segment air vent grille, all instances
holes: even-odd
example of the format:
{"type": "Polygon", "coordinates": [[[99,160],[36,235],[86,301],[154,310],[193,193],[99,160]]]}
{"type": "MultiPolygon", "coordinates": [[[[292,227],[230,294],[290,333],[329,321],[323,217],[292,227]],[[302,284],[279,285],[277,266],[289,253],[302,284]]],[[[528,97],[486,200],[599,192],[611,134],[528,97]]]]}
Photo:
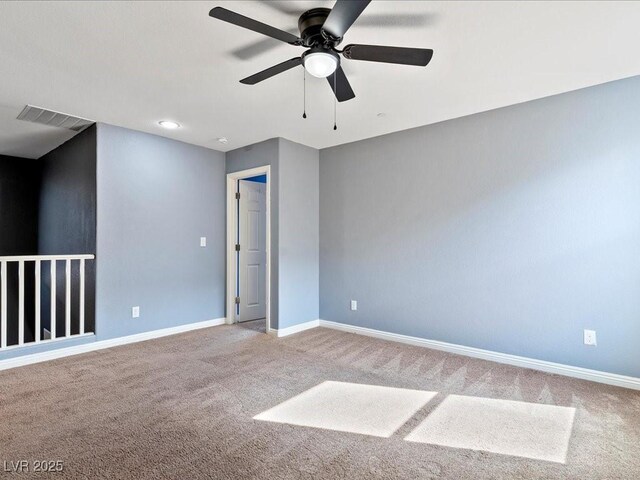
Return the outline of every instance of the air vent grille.
{"type": "Polygon", "coordinates": [[[94,123],[93,121],[58,112],[53,111],[30,105],[27,105],[18,116],[17,119],[34,123],[42,124],[54,127],[63,128],[78,132],[83,130],[94,123]]]}

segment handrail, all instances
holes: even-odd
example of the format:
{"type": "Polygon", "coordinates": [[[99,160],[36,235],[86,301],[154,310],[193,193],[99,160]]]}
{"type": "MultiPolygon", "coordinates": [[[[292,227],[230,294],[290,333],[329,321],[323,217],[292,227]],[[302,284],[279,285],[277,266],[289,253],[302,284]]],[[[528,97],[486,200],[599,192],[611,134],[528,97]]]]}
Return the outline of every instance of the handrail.
{"type": "Polygon", "coordinates": [[[45,260],[43,261],[52,260],[66,260],[95,259],[95,255],[91,254],[70,254],[66,255],[36,255],[4,256],[0,256],[0,262],[5,261],[26,261],[45,260]]]}

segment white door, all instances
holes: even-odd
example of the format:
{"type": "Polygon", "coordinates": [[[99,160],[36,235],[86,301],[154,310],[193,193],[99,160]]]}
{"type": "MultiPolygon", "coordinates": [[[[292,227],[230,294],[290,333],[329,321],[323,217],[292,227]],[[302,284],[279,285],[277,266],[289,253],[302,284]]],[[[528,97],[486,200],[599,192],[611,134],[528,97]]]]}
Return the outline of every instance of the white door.
{"type": "Polygon", "coordinates": [[[240,197],[238,209],[239,215],[238,244],[240,245],[238,254],[238,269],[239,275],[237,284],[239,301],[236,306],[236,320],[240,322],[265,318],[266,314],[266,184],[247,180],[238,180],[240,197]]]}

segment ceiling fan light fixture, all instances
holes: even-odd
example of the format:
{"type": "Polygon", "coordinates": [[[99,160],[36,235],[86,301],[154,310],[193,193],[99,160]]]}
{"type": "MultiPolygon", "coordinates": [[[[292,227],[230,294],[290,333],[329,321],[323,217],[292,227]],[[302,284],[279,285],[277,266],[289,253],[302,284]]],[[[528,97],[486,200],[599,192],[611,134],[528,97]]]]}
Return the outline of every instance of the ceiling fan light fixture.
{"type": "MultiPolygon", "coordinates": [[[[310,75],[320,78],[326,78],[338,102],[342,102],[355,98],[355,94],[341,66],[342,59],[404,65],[425,66],[430,62],[433,53],[432,49],[398,47],[379,45],[351,44],[338,51],[336,47],[341,43],[347,32],[372,0],[336,0],[332,8],[313,8],[302,13],[298,20],[299,36],[245,16],[222,7],[215,7],[209,12],[210,16],[220,20],[294,46],[309,49],[301,55],[294,57],[240,80],[242,84],[253,85],[302,65],[310,75]]],[[[306,113],[301,117],[306,118],[306,113]]]]}
{"type": "Polygon", "coordinates": [[[324,78],[334,73],[334,71],[338,68],[339,62],[339,58],[335,53],[327,51],[309,51],[303,55],[303,65],[307,72],[311,75],[318,78],[324,78]]]}

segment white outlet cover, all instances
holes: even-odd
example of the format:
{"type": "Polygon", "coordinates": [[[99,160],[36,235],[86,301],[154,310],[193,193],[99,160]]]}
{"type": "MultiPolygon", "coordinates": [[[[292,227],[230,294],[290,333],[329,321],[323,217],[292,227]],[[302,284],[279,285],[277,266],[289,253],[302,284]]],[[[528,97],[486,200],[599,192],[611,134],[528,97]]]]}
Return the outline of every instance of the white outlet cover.
{"type": "Polygon", "coordinates": [[[139,318],[140,316],[140,308],[139,306],[135,306],[133,307],[132,308],[132,318],[139,318]]]}
{"type": "Polygon", "coordinates": [[[352,311],[356,311],[357,309],[357,301],[355,300],[351,300],[351,302],[350,307],[352,311]]]}
{"type": "Polygon", "coordinates": [[[591,345],[596,346],[597,344],[596,330],[586,330],[585,328],[584,333],[584,344],[587,345],[591,345]]]}
{"type": "Polygon", "coordinates": [[[206,237],[200,237],[200,246],[202,247],[206,247],[206,237]]]}

